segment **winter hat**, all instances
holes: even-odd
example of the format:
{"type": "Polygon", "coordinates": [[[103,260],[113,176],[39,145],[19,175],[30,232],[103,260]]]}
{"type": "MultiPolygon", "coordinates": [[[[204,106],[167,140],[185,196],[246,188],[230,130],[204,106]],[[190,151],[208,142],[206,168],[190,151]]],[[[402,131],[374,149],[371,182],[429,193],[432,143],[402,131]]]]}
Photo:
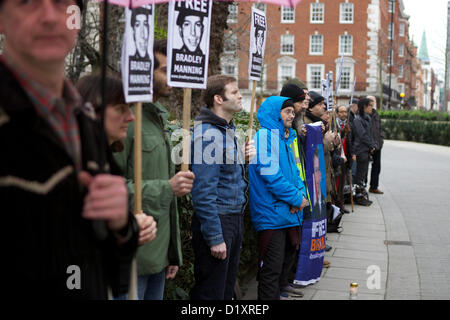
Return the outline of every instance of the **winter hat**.
{"type": "Polygon", "coordinates": [[[288,99],[284,101],[282,106],[281,109],[282,111],[285,108],[289,107],[293,107],[294,109],[294,104],[293,100],[289,99],[288,99]]]}
{"type": "Polygon", "coordinates": [[[354,98],[354,100],[353,98],[350,102],[350,105],[357,104],[358,104],[359,100],[354,98]]]}
{"type": "Polygon", "coordinates": [[[310,99],[308,109],[312,108],[316,105],[320,103],[326,99],[318,93],[314,91],[310,91],[309,93],[310,99]]]}
{"type": "Polygon", "coordinates": [[[305,99],[305,94],[303,90],[301,88],[294,84],[285,84],[282,89],[280,95],[280,96],[287,97],[292,99],[294,103],[304,101],[305,99]]]}

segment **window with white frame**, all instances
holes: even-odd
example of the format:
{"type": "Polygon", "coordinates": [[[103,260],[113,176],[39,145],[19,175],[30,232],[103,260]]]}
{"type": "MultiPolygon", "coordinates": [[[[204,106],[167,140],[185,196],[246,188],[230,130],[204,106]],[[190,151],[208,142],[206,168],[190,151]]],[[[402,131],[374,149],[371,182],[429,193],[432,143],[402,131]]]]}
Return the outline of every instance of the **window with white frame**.
{"type": "Polygon", "coordinates": [[[394,64],[394,50],[392,49],[393,50],[389,50],[388,53],[388,60],[389,58],[388,65],[390,66],[394,64]]]}
{"type": "Polygon", "coordinates": [[[405,93],[405,85],[403,84],[398,84],[398,89],[399,93],[405,93]]]}
{"type": "Polygon", "coordinates": [[[394,32],[393,34],[394,30],[393,32],[394,28],[394,24],[393,23],[389,23],[388,28],[388,39],[391,40],[389,39],[394,39],[394,32]]]}
{"type": "Polygon", "coordinates": [[[221,64],[222,74],[232,76],[236,78],[238,77],[238,59],[229,56],[227,57],[225,56],[221,58],[221,64]]]}
{"type": "Polygon", "coordinates": [[[311,3],[310,12],[310,23],[324,23],[324,3],[314,2],[316,3],[311,3]]]}
{"type": "Polygon", "coordinates": [[[351,56],[353,52],[353,39],[352,35],[345,34],[339,36],[339,55],[349,55],[351,56]]]}
{"type": "Polygon", "coordinates": [[[340,23],[343,24],[353,23],[354,10],[353,3],[346,2],[340,4],[340,23]]]}
{"type": "Polygon", "coordinates": [[[266,5],[265,3],[257,2],[259,3],[254,3],[254,6],[255,8],[260,10],[264,12],[266,11],[266,5]]]}
{"type": "Polygon", "coordinates": [[[339,87],[339,90],[349,90],[351,89],[352,81],[352,68],[343,66],[342,69],[339,87]]]}
{"type": "Polygon", "coordinates": [[[403,78],[404,74],[404,69],[403,65],[399,65],[398,68],[398,76],[399,78],[403,78]]]}
{"type": "Polygon", "coordinates": [[[399,53],[399,57],[404,57],[404,44],[399,44],[399,50],[398,48],[399,53]]]}
{"type": "Polygon", "coordinates": [[[307,65],[307,85],[310,91],[311,90],[321,90],[321,81],[324,77],[324,65],[307,65]]]}
{"type": "Polygon", "coordinates": [[[267,64],[264,64],[262,69],[261,72],[261,77],[260,81],[257,81],[257,89],[259,90],[263,89],[264,90],[266,89],[267,75],[267,64]]]}
{"type": "Polygon", "coordinates": [[[283,34],[285,35],[281,35],[281,54],[294,54],[294,35],[288,34],[283,34]]]}
{"type": "Polygon", "coordinates": [[[316,34],[314,35],[310,35],[310,50],[309,54],[312,55],[322,55],[323,53],[323,35],[320,35],[316,34]]]}
{"type": "Polygon", "coordinates": [[[404,37],[405,35],[405,24],[403,23],[401,23],[399,27],[399,36],[404,37]]]}
{"type": "Polygon", "coordinates": [[[238,19],[238,4],[234,3],[228,5],[228,12],[227,23],[237,23],[238,19]]]}
{"type": "Polygon", "coordinates": [[[389,1],[388,8],[388,12],[391,13],[395,13],[395,0],[387,0],[389,1]]]}
{"type": "Polygon", "coordinates": [[[295,21],[295,8],[285,7],[282,6],[281,9],[281,23],[294,23],[295,21]]]}
{"type": "Polygon", "coordinates": [[[237,49],[237,35],[235,34],[228,34],[228,35],[224,37],[224,53],[231,54],[235,54],[237,49]]]}

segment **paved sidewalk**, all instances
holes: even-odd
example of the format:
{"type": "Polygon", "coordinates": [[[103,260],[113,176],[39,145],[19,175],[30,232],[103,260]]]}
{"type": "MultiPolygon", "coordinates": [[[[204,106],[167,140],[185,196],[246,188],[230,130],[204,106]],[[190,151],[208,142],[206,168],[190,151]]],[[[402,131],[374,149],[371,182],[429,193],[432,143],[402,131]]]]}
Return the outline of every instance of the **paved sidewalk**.
{"type": "MultiPolygon", "coordinates": [[[[325,253],[325,257],[331,264],[329,268],[323,270],[321,280],[317,283],[304,288],[304,297],[295,300],[348,300],[350,283],[355,282],[359,283],[358,300],[381,300],[385,299],[388,268],[388,247],[385,243],[387,233],[383,213],[378,198],[385,196],[370,194],[370,198],[374,203],[369,207],[354,205],[354,212],[351,212],[351,205],[345,205],[350,212],[342,217],[341,224],[343,228],[342,233],[327,233],[327,243],[333,247],[331,251],[325,253]],[[371,267],[380,270],[380,288],[368,289],[367,280],[375,271],[367,269],[371,267]]],[[[243,300],[257,300],[257,281],[252,279],[243,300]]],[[[369,281],[369,286],[373,287],[374,283],[369,281]]]]}

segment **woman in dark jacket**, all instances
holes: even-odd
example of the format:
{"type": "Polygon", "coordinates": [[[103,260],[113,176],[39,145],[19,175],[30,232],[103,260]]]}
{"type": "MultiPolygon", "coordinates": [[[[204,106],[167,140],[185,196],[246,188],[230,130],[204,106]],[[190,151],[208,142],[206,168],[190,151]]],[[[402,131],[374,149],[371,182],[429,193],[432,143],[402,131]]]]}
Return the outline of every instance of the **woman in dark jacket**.
{"type": "Polygon", "coordinates": [[[372,136],[371,120],[370,115],[372,112],[373,106],[373,102],[367,98],[363,98],[358,103],[358,113],[353,121],[354,137],[353,152],[356,156],[357,166],[356,179],[355,183],[358,187],[359,191],[355,197],[355,202],[367,206],[371,204],[371,202],[361,198],[361,192],[365,187],[367,176],[369,159],[369,155],[373,153],[376,148],[376,144],[373,139],[372,136]]]}
{"type": "MultiPolygon", "coordinates": [[[[123,150],[124,146],[122,142],[127,137],[128,124],[134,120],[134,116],[130,108],[131,104],[125,102],[122,83],[120,79],[108,76],[105,79],[106,102],[105,100],[106,108],[104,114],[104,126],[108,142],[111,148],[112,152],[119,152],[123,150]]],[[[91,102],[98,118],[99,117],[101,108],[101,77],[97,75],[89,75],[80,79],[77,84],[78,91],[85,101],[91,102]]],[[[140,230],[139,235],[139,245],[152,241],[156,236],[157,231],[156,222],[152,216],[141,213],[135,215],[140,230]]],[[[126,298],[126,295],[120,295],[128,291],[128,274],[125,270],[122,274],[126,276],[121,281],[121,292],[119,293],[121,298],[126,298]]],[[[117,166],[117,170],[121,171],[115,163],[112,165],[117,166]]]]}

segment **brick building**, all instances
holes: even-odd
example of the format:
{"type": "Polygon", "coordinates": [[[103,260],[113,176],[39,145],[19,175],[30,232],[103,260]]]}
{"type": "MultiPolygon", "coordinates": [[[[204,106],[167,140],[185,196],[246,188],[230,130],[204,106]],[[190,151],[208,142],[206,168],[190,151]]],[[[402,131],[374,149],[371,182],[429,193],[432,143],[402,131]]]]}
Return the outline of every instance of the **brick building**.
{"type": "Polygon", "coordinates": [[[310,90],[320,91],[321,81],[329,71],[333,71],[336,80],[341,55],[343,58],[343,69],[337,103],[347,103],[351,94],[354,80],[356,76],[355,97],[373,95],[382,100],[383,106],[387,105],[389,94],[389,77],[392,89],[391,102],[394,107],[400,103],[400,93],[405,92],[404,101],[413,101],[412,97],[416,94],[416,74],[421,65],[416,63],[415,58],[417,51],[409,39],[409,17],[404,14],[403,0],[303,0],[294,9],[264,4],[239,3],[229,4],[230,12],[228,24],[230,29],[226,36],[226,43],[222,61],[223,73],[233,75],[238,78],[239,86],[244,96],[244,105],[248,108],[250,102],[251,84],[248,80],[248,54],[251,6],[255,5],[266,12],[268,30],[262,80],[258,85],[257,92],[261,97],[279,93],[283,83],[287,79],[297,77],[305,83],[310,90]],[[391,51],[391,34],[393,35],[391,51]]]}

